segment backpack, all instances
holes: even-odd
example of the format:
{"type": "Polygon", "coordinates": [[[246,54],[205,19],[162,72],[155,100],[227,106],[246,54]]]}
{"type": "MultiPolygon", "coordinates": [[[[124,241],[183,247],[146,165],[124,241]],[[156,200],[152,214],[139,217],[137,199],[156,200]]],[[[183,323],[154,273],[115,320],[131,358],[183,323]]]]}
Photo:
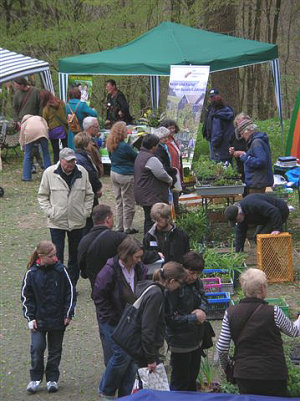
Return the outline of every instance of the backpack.
{"type": "Polygon", "coordinates": [[[81,131],[81,127],[78,120],[76,113],[77,110],[80,104],[80,102],[79,101],[74,111],[71,109],[70,104],[68,104],[71,114],[68,114],[67,118],[68,124],[69,129],[75,134],[76,134],[81,131]]]}

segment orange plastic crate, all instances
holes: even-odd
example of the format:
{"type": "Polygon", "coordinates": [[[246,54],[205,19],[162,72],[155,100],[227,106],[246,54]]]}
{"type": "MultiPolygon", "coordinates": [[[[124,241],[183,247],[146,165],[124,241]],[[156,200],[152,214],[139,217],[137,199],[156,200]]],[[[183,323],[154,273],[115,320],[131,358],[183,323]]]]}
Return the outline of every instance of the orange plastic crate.
{"type": "Polygon", "coordinates": [[[292,236],[288,233],[281,233],[277,235],[265,234],[257,234],[257,267],[266,273],[267,278],[269,283],[282,282],[292,282],[294,279],[294,272],[292,258],[292,236]]]}

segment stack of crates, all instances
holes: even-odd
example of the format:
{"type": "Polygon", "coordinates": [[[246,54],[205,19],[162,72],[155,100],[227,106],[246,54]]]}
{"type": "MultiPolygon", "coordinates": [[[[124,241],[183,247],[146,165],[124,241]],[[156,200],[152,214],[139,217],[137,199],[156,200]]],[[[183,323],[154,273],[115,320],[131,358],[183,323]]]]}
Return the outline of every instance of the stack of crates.
{"type": "Polygon", "coordinates": [[[222,320],[224,316],[225,310],[229,307],[231,302],[230,295],[228,292],[214,292],[212,293],[206,293],[207,298],[208,302],[207,310],[206,312],[208,321],[209,320],[222,320]]]}
{"type": "Polygon", "coordinates": [[[203,272],[204,277],[202,280],[204,287],[205,293],[207,297],[208,303],[207,312],[206,312],[208,320],[219,320],[223,319],[225,311],[229,306],[231,302],[230,294],[233,293],[233,280],[231,280],[231,283],[222,283],[222,275],[229,273],[228,270],[222,269],[204,269],[203,272]]]}

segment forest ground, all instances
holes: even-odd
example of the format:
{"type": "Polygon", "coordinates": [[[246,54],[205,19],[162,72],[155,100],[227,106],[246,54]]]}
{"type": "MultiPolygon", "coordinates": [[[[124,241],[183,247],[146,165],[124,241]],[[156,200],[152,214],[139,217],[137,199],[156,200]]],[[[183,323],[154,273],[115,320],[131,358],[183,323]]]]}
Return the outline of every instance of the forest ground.
{"type": "MultiPolygon", "coordinates": [[[[26,386],[29,381],[29,374],[30,362],[29,345],[30,339],[26,321],[22,315],[20,296],[21,282],[26,269],[26,265],[35,246],[41,239],[50,239],[49,231],[46,227],[46,220],[39,207],[37,200],[37,192],[41,176],[40,169],[31,182],[25,183],[21,181],[22,166],[20,157],[16,160],[10,156],[9,163],[4,163],[1,184],[5,191],[4,197],[0,199],[1,211],[0,217],[1,225],[1,268],[0,272],[1,308],[0,340],[1,344],[0,399],[8,401],[20,401],[27,400],[29,396],[26,392],[26,386]]],[[[90,297],[90,286],[87,280],[80,279],[78,285],[79,292],[76,315],[65,335],[61,367],[60,388],[57,394],[49,394],[44,390],[33,396],[36,400],[56,399],[62,401],[70,400],[75,401],[79,400],[90,401],[98,399],[97,392],[98,383],[104,368],[94,305],[90,297]]],[[[287,284],[273,284],[269,286],[268,296],[276,298],[280,296],[284,297],[290,305],[291,316],[295,317],[300,308],[299,289],[299,268],[300,233],[299,205],[290,220],[289,225],[293,232],[294,244],[294,264],[298,281],[287,284]]],[[[111,205],[115,204],[109,177],[105,176],[103,180],[103,196],[100,201],[111,205]]],[[[133,225],[142,232],[143,220],[143,211],[138,206],[133,225]]],[[[249,264],[255,263],[255,247],[249,250],[249,264]]],[[[220,327],[220,321],[214,321],[213,326],[218,333],[220,327]]],[[[137,236],[141,239],[141,233],[137,236]]]]}

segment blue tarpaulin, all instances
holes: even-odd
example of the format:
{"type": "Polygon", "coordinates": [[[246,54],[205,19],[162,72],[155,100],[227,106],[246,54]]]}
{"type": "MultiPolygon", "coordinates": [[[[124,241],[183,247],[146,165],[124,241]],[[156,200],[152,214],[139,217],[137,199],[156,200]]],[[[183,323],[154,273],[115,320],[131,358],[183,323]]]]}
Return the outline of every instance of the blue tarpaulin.
{"type": "Polygon", "coordinates": [[[142,390],[130,396],[123,397],[119,400],[126,401],[283,401],[300,400],[298,397],[294,398],[279,397],[269,396],[247,395],[238,395],[232,394],[214,393],[186,392],[162,391],[146,390],[142,390]]]}

